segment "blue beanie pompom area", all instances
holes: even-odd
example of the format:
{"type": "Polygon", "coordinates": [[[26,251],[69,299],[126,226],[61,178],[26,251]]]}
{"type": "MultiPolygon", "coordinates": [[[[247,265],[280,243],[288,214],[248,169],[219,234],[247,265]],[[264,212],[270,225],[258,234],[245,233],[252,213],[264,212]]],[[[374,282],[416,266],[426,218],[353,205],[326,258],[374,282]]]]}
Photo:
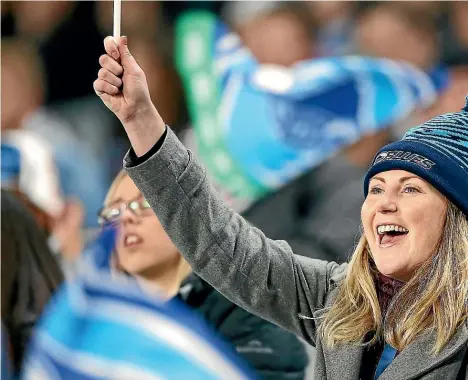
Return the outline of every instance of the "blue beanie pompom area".
{"type": "Polygon", "coordinates": [[[468,95],[465,107],[459,112],[440,115],[408,131],[401,140],[390,144],[382,148],[376,155],[370,168],[365,177],[364,184],[364,193],[366,197],[370,179],[378,173],[391,170],[404,170],[417,175],[430,183],[468,216],[468,95]]]}

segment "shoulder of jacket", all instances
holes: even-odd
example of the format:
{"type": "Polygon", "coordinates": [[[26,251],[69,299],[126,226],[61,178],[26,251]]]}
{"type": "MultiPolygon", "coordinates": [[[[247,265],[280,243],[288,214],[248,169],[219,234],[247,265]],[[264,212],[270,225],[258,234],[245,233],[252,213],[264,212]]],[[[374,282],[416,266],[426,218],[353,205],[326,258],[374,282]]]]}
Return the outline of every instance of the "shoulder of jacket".
{"type": "Polygon", "coordinates": [[[349,265],[348,263],[339,264],[335,263],[330,263],[328,264],[332,267],[330,268],[329,287],[330,291],[334,289],[334,288],[338,288],[345,279],[347,275],[348,271],[349,265]]]}

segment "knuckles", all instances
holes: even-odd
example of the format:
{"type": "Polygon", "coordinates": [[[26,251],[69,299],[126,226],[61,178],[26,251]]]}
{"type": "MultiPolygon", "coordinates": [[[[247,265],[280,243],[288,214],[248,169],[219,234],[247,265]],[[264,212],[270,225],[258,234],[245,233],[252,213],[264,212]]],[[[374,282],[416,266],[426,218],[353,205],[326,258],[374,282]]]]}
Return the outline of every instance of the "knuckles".
{"type": "Polygon", "coordinates": [[[106,53],[105,55],[101,55],[99,59],[99,63],[101,67],[106,69],[112,72],[117,76],[122,74],[123,70],[122,66],[116,61],[108,55],[106,53]]]}
{"type": "Polygon", "coordinates": [[[101,66],[105,66],[108,58],[109,58],[108,55],[101,55],[99,58],[99,63],[101,66]]]}
{"type": "Polygon", "coordinates": [[[95,79],[93,86],[95,91],[102,93],[106,93],[110,95],[114,95],[118,93],[119,90],[114,86],[101,79],[97,79],[96,81],[95,79]]]}
{"type": "Polygon", "coordinates": [[[108,71],[106,69],[102,68],[98,71],[98,78],[102,78],[103,79],[107,77],[108,75],[108,71]]]}
{"type": "Polygon", "coordinates": [[[96,92],[101,92],[100,88],[99,81],[97,78],[93,83],[93,88],[95,91],[96,92]]]}

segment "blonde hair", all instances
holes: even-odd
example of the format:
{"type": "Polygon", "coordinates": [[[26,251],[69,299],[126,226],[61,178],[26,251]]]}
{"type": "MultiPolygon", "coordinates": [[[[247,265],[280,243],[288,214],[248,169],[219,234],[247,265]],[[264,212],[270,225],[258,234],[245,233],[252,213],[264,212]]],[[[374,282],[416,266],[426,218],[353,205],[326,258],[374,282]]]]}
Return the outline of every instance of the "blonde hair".
{"type": "Polygon", "coordinates": [[[118,187],[121,183],[124,178],[128,176],[128,174],[124,171],[126,170],[121,170],[117,175],[111,184],[107,193],[104,200],[104,207],[108,206],[111,202],[118,187]]]}
{"type": "MultiPolygon", "coordinates": [[[[128,174],[122,169],[117,175],[113,182],[112,182],[104,200],[104,207],[108,206],[111,202],[118,187],[124,179],[128,177],[128,174]]],[[[183,281],[192,271],[190,266],[179,252],[180,259],[178,265],[177,272],[174,281],[180,285],[183,281]]],[[[124,268],[122,268],[118,260],[117,256],[114,251],[112,259],[111,266],[116,270],[123,272],[125,272],[124,268]]]]}
{"type": "Polygon", "coordinates": [[[441,351],[455,333],[458,327],[468,320],[468,218],[453,205],[449,204],[445,226],[436,254],[421,266],[393,299],[384,320],[379,305],[374,281],[376,273],[366,237],[362,235],[350,262],[347,275],[339,290],[337,298],[329,310],[327,310],[318,332],[327,346],[332,347],[339,343],[363,342],[369,332],[373,332],[375,336],[366,344],[372,344],[383,338],[396,349],[401,351],[425,331],[432,330],[436,332],[436,340],[431,351],[436,354],[441,351]]]}

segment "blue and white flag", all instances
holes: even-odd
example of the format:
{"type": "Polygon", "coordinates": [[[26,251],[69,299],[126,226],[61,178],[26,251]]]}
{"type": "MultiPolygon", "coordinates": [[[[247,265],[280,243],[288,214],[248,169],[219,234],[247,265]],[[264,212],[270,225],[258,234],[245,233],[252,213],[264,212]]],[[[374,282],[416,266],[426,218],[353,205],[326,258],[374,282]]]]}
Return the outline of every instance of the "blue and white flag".
{"type": "Polygon", "coordinates": [[[213,15],[205,12],[190,12],[179,19],[176,30],[176,63],[184,83],[196,140],[196,150],[206,167],[213,182],[232,196],[248,202],[253,202],[276,190],[317,166],[346,146],[355,142],[364,136],[389,127],[410,115],[414,110],[430,106],[448,82],[448,73],[443,67],[427,73],[404,62],[357,56],[323,58],[304,61],[290,67],[259,64],[237,36],[213,15]]]}
{"type": "Polygon", "coordinates": [[[73,380],[78,379],[124,379],[129,380],[192,379],[196,380],[223,379],[230,380],[255,378],[228,346],[218,340],[204,322],[176,300],[167,303],[147,296],[133,282],[121,282],[111,276],[106,267],[113,247],[114,229],[106,228],[94,244],[87,249],[86,260],[82,263],[74,280],[66,284],[53,298],[35,332],[26,357],[21,379],[73,380]]]}

